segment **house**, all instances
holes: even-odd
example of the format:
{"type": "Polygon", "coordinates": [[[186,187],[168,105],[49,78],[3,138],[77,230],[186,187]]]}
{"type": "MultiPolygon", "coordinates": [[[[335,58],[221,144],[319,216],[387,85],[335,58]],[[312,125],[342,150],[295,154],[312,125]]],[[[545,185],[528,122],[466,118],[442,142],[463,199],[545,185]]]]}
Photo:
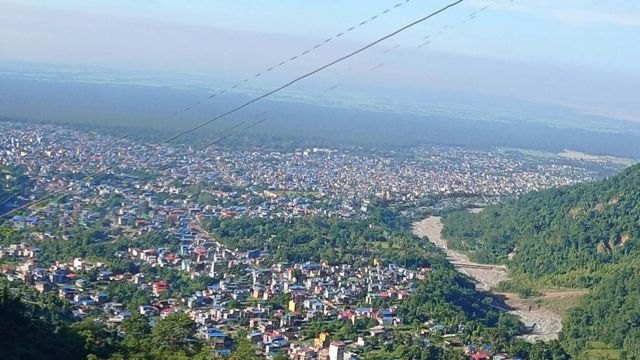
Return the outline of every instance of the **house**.
{"type": "Polygon", "coordinates": [[[101,292],[91,295],[91,299],[97,303],[100,304],[106,303],[107,302],[109,298],[109,294],[102,292],[101,292]]]}
{"type": "Polygon", "coordinates": [[[344,351],[346,344],[343,342],[333,342],[330,344],[329,351],[329,359],[332,360],[344,360],[344,351]]]}
{"type": "Polygon", "coordinates": [[[71,286],[68,285],[64,285],[60,287],[58,291],[58,295],[61,300],[72,300],[76,293],[76,290],[71,286]]]}
{"type": "Polygon", "coordinates": [[[169,286],[168,282],[164,280],[160,280],[152,283],[152,290],[154,295],[157,296],[161,296],[159,295],[165,292],[169,290],[169,286]]]}
{"type": "Polygon", "coordinates": [[[489,356],[485,354],[479,353],[475,353],[477,354],[472,354],[470,357],[470,359],[477,360],[485,360],[490,359],[490,356],[489,356]]]}
{"type": "Polygon", "coordinates": [[[247,339],[254,344],[256,344],[262,341],[263,337],[263,333],[259,332],[253,332],[247,335],[247,339]]]}
{"type": "Polygon", "coordinates": [[[292,346],[289,358],[296,360],[313,360],[318,359],[318,352],[316,349],[312,348],[307,345],[300,346],[292,346]]]}
{"type": "Polygon", "coordinates": [[[384,326],[379,325],[369,329],[370,336],[373,337],[378,337],[384,335],[386,332],[386,328],[385,330],[384,326]]]}
{"type": "Polygon", "coordinates": [[[378,315],[377,320],[379,324],[385,326],[392,325],[393,323],[393,315],[390,311],[386,310],[382,310],[378,312],[378,315]]]}
{"type": "Polygon", "coordinates": [[[51,290],[51,283],[42,281],[36,281],[35,284],[35,289],[41,293],[47,292],[47,291],[51,290]]]}

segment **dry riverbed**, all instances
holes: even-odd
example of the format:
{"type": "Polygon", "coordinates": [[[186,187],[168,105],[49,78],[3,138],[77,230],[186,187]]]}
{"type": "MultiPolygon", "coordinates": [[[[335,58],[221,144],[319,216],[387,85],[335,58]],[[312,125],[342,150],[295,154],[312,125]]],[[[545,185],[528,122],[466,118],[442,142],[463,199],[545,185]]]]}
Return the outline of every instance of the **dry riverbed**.
{"type": "MultiPolygon", "coordinates": [[[[496,295],[503,297],[509,309],[503,310],[518,316],[525,325],[533,329],[530,334],[524,335],[523,339],[533,342],[540,340],[545,341],[557,339],[562,328],[561,321],[561,314],[548,306],[548,302],[558,299],[585,295],[585,291],[560,291],[545,293],[542,297],[524,300],[519,298],[516,294],[506,293],[496,293],[496,295]]],[[[440,217],[430,217],[413,224],[413,233],[420,237],[427,237],[431,243],[444,251],[449,261],[453,263],[456,270],[471,277],[475,280],[479,290],[488,291],[497,284],[509,279],[505,266],[496,266],[471,262],[465,254],[449,249],[446,240],[442,239],[441,233],[443,226],[440,217]]]]}

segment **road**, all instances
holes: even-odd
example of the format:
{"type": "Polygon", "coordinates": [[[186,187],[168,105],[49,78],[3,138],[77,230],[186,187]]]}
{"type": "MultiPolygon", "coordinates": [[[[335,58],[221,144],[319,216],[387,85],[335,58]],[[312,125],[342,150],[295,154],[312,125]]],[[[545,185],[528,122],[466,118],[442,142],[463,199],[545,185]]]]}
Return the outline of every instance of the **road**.
{"type": "MultiPolygon", "coordinates": [[[[479,290],[488,291],[499,283],[508,279],[508,273],[505,266],[474,263],[464,254],[448,248],[447,242],[442,238],[441,233],[443,226],[440,217],[433,216],[413,224],[413,233],[420,237],[427,237],[429,241],[445,252],[447,258],[454,266],[456,270],[473,278],[476,282],[476,286],[479,290]]],[[[498,296],[503,297],[509,309],[501,309],[519,317],[526,326],[532,329],[531,333],[521,336],[525,340],[531,342],[540,341],[548,341],[557,339],[562,328],[561,315],[543,307],[531,305],[531,301],[519,299],[516,294],[504,293],[494,293],[498,296]]],[[[575,296],[572,292],[551,292],[544,295],[541,299],[552,299],[556,297],[575,296]]]]}

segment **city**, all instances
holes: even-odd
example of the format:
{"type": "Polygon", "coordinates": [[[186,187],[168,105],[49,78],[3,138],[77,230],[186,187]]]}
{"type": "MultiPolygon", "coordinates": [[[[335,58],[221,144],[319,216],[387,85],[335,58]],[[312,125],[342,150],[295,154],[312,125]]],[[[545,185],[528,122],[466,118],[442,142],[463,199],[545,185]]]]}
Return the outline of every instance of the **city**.
{"type": "MultiPolygon", "coordinates": [[[[428,261],[399,264],[370,249],[355,261],[341,262],[337,255],[312,254],[294,257],[273,239],[281,234],[258,235],[258,240],[218,238],[227,221],[260,219],[287,223],[304,217],[366,221],[379,200],[397,207],[437,211],[492,202],[551,187],[590,182],[616,169],[616,165],[529,157],[514,153],[436,146],[416,149],[412,156],[395,157],[388,154],[363,154],[355,150],[305,149],[291,152],[210,148],[199,154],[190,148],[163,146],[148,155],[151,145],[49,125],[4,124],[0,138],[1,166],[19,171],[29,181],[23,193],[10,194],[2,201],[8,211],[49,193],[63,192],[59,196],[43,202],[28,216],[10,216],[4,229],[0,257],[3,275],[11,282],[20,282],[42,294],[52,294],[69,306],[76,322],[90,318],[116,330],[135,313],[152,320],[176,313],[188,314],[199,338],[208,341],[219,354],[230,355],[240,333],[267,359],[283,355],[293,359],[356,359],[364,349],[373,349],[406,335],[428,347],[462,347],[471,358],[510,359],[509,354],[497,354],[489,344],[469,342],[464,323],[442,323],[432,317],[417,327],[407,324],[398,308],[416,293],[419,282],[428,281],[433,268],[428,261]],[[336,341],[325,328],[337,328],[341,334],[336,341]],[[60,250],[60,243],[69,243],[73,250],[60,250]],[[10,244],[16,238],[28,240],[10,244]]],[[[367,231],[388,237],[380,226],[369,222],[367,231]]],[[[390,238],[379,244],[378,249],[394,245],[390,238]]]]}

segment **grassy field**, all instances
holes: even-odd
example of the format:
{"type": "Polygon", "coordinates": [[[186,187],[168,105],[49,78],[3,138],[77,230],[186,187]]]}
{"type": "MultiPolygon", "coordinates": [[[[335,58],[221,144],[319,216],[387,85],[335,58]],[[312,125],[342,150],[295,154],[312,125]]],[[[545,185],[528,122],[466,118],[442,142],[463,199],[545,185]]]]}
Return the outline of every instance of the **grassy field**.
{"type": "Polygon", "coordinates": [[[570,309],[578,306],[586,292],[581,294],[577,292],[564,297],[552,297],[542,298],[536,302],[542,307],[547,308],[552,311],[563,316],[570,309]]]}
{"type": "Polygon", "coordinates": [[[555,158],[559,156],[554,153],[541,151],[524,149],[505,147],[496,147],[496,150],[501,153],[512,153],[514,152],[519,153],[525,156],[537,158],[555,158]]]}
{"type": "Polygon", "coordinates": [[[590,360],[616,360],[620,359],[621,354],[621,350],[610,347],[605,344],[598,342],[589,342],[589,348],[582,351],[580,355],[579,359],[590,360]]]}

